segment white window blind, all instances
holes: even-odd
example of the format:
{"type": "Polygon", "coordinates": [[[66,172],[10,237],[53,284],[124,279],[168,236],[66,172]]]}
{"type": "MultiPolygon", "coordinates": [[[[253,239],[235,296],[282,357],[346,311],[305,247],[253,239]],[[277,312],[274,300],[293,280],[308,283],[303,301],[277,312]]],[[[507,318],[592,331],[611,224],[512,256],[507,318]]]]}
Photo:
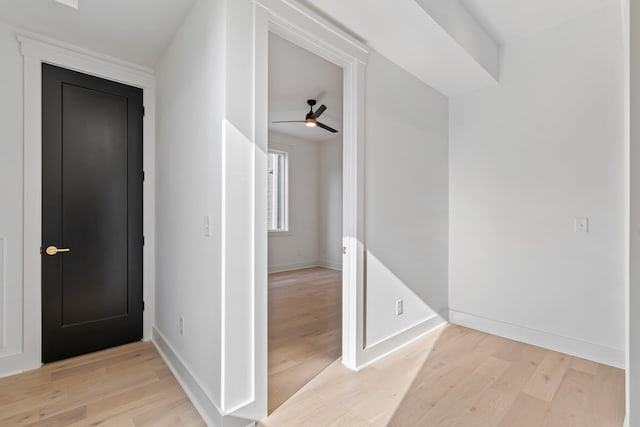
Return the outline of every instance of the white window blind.
{"type": "Polygon", "coordinates": [[[268,230],[279,232],[288,231],[288,153],[279,151],[269,151],[268,156],[268,199],[267,203],[268,207],[268,230]]]}

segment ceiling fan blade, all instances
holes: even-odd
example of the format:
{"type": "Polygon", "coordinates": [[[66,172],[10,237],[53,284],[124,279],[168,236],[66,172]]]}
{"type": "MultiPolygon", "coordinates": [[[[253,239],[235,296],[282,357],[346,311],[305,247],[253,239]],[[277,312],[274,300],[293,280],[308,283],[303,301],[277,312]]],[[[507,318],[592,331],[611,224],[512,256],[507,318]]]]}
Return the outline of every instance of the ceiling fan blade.
{"type": "Polygon", "coordinates": [[[271,123],[305,123],[305,121],[274,121],[271,123]]]}
{"type": "Polygon", "coordinates": [[[320,122],[316,122],[316,124],[317,126],[322,128],[333,133],[337,133],[338,131],[320,122]]]}
{"type": "Polygon", "coordinates": [[[318,118],[319,116],[323,114],[323,112],[328,108],[323,104],[317,109],[313,115],[314,118],[318,118]]]}

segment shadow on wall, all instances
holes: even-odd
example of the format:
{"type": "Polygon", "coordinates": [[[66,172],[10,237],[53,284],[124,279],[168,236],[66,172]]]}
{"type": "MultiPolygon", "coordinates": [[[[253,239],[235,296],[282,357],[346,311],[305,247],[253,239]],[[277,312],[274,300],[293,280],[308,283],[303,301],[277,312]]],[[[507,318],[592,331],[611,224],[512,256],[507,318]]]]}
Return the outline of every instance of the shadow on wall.
{"type": "Polygon", "coordinates": [[[447,293],[446,282],[439,283],[420,271],[424,267],[425,263],[410,258],[402,259],[402,254],[388,257],[390,261],[397,261],[396,265],[389,267],[389,262],[385,263],[371,251],[367,251],[366,264],[366,292],[367,310],[366,333],[366,347],[370,348],[403,331],[439,315],[447,319],[447,293]]]}
{"type": "Polygon", "coordinates": [[[448,299],[448,99],[420,81],[410,76],[386,58],[374,51],[370,54],[367,70],[366,132],[365,165],[365,244],[367,249],[366,284],[366,343],[368,348],[439,314],[447,318],[448,299]],[[398,300],[403,300],[404,313],[398,316],[396,310],[398,300]]]}

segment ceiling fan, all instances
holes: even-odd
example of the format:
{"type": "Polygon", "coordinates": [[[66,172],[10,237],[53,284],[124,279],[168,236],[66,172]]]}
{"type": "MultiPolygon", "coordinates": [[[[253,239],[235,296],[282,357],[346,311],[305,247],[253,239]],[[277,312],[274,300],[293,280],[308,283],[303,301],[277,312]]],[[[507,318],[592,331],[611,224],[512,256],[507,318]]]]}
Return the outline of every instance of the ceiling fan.
{"type": "Polygon", "coordinates": [[[322,123],[317,120],[318,117],[323,114],[327,107],[323,103],[314,113],[313,108],[316,104],[316,100],[311,99],[306,101],[310,107],[310,111],[306,115],[305,120],[299,121],[275,121],[271,123],[305,123],[309,127],[313,127],[317,126],[328,131],[333,133],[337,133],[338,131],[322,123]]]}

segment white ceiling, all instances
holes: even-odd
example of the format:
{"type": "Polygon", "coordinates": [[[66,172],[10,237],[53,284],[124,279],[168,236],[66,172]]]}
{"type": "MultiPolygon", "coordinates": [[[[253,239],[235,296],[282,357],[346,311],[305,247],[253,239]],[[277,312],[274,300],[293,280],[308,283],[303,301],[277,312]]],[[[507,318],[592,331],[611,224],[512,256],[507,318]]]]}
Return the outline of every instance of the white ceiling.
{"type": "Polygon", "coordinates": [[[342,116],[343,100],[342,96],[343,76],[343,69],[287,41],[276,35],[271,33],[269,39],[269,130],[287,134],[296,137],[314,141],[323,141],[342,134],[342,116]],[[306,103],[307,99],[314,99],[318,101],[314,110],[322,104],[326,105],[327,109],[318,120],[340,132],[334,134],[318,127],[311,128],[302,123],[291,123],[273,124],[272,121],[285,120],[304,120],[309,108],[306,103]]]}
{"type": "Polygon", "coordinates": [[[620,0],[460,0],[467,9],[492,36],[496,42],[503,44],[527,37],[562,23],[583,14],[617,2],[620,0]]]}
{"type": "Polygon", "coordinates": [[[0,21],[21,28],[104,54],[145,66],[153,67],[193,4],[195,0],[79,0],[79,8],[76,10],[52,0],[0,0],[0,21]]]}
{"type": "MultiPolygon", "coordinates": [[[[0,0],[0,21],[65,42],[152,68],[156,63],[195,0],[79,0],[78,10],[63,5],[53,0],[0,0]]],[[[275,120],[304,118],[306,98],[314,98],[330,107],[323,117],[324,122],[340,130],[342,125],[342,74],[339,68],[273,35],[271,39],[270,82],[270,112],[275,120]]],[[[526,37],[554,26],[580,15],[620,1],[616,0],[459,0],[498,43],[502,44],[526,37]]],[[[295,129],[296,124],[286,125],[277,126],[278,131],[297,134],[302,132],[295,129]]],[[[389,37],[388,28],[379,25],[377,31],[383,41],[389,37]]],[[[324,133],[317,129],[304,129],[312,131],[305,134],[317,138],[324,138],[324,133]]],[[[415,49],[409,49],[414,62],[426,54],[416,55],[415,49]]],[[[393,50],[403,50],[394,48],[387,54],[391,59],[393,50]]],[[[322,6],[325,0],[313,0],[322,6]]],[[[343,5],[350,3],[336,0],[343,5]]],[[[466,70],[470,67],[458,67],[466,70]]]]}

